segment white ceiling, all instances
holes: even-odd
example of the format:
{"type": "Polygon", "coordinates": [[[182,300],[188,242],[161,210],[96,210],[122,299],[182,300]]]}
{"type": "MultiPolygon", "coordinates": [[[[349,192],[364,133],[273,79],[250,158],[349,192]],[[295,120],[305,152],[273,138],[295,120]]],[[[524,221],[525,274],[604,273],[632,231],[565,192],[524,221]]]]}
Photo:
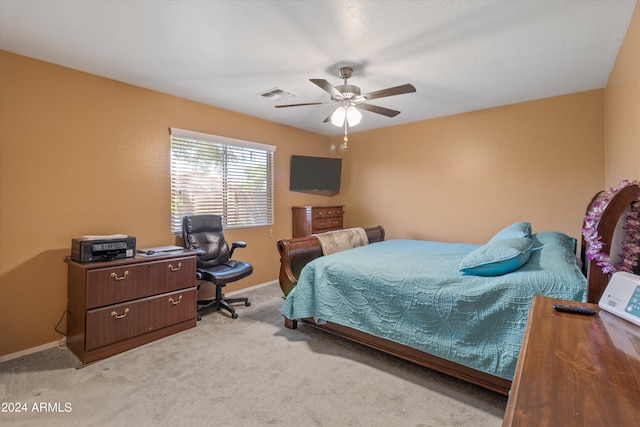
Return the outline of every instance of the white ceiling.
{"type": "Polygon", "coordinates": [[[0,0],[0,48],[9,51],[139,86],[326,135],[340,135],[341,129],[323,121],[335,106],[326,105],[276,109],[275,104],[329,101],[329,95],[307,79],[314,78],[326,79],[334,85],[343,84],[337,73],[340,66],[353,64],[355,71],[348,83],[359,86],[364,93],[412,82],[418,92],[374,100],[372,104],[403,111],[394,119],[368,112],[353,132],[604,87],[636,5],[636,0],[519,1],[385,0],[326,0],[322,1],[286,0],[109,0],[78,1],[74,0],[0,0]],[[276,86],[298,96],[277,102],[257,95],[276,86]]]}

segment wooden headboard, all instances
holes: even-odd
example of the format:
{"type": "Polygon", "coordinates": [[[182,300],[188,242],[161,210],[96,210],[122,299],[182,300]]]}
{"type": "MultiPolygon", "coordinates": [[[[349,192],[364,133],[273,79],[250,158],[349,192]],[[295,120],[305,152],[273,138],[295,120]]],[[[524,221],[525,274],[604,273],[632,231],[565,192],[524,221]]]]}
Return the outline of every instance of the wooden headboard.
{"type": "MultiPolygon", "coordinates": [[[[297,282],[301,270],[308,262],[323,255],[321,247],[317,238],[312,236],[290,239],[282,239],[278,240],[277,245],[280,256],[281,266],[279,276],[280,286],[285,296],[291,291],[297,282]]],[[[369,243],[384,241],[385,233],[383,226],[374,226],[376,227],[365,228],[369,243]]]]}
{"type": "MultiPolygon", "coordinates": [[[[600,220],[597,226],[597,231],[601,239],[603,246],[603,252],[610,255],[612,241],[619,219],[632,202],[640,197],[640,186],[634,184],[623,188],[612,196],[601,216],[600,220]]],[[[603,273],[601,267],[595,262],[591,262],[586,255],[586,243],[584,237],[582,239],[580,259],[583,265],[583,272],[587,278],[588,283],[587,298],[587,302],[594,303],[598,303],[611,277],[609,273],[603,273]]],[[[609,194],[604,192],[600,192],[593,197],[587,208],[586,213],[591,209],[593,203],[600,201],[609,194]]],[[[583,229],[585,224],[583,220],[583,229]]]]}

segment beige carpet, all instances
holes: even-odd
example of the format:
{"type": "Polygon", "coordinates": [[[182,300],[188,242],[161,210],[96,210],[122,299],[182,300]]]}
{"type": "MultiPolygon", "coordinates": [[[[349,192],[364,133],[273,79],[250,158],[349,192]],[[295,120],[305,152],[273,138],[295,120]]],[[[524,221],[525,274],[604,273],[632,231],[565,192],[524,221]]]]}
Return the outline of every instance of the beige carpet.
{"type": "Polygon", "coordinates": [[[51,349],[0,364],[0,426],[176,426],[189,424],[207,426],[501,426],[506,402],[505,397],[344,340],[304,325],[294,331],[285,329],[278,310],[282,302],[280,289],[274,284],[243,292],[252,300],[252,307],[238,307],[239,318],[235,320],[214,311],[204,316],[197,327],[79,369],[77,360],[67,349],[51,349]],[[17,405],[26,412],[14,413],[17,405]]]}

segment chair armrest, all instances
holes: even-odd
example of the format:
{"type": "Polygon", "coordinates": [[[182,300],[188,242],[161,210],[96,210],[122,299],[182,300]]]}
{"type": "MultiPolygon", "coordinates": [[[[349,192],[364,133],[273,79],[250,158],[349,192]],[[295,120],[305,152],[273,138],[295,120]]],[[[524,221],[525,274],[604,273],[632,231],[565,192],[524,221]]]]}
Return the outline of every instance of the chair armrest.
{"type": "Polygon", "coordinates": [[[235,241],[237,242],[233,242],[231,247],[229,256],[230,256],[231,259],[233,256],[233,254],[236,248],[244,248],[247,246],[246,242],[242,241],[235,241]]]}

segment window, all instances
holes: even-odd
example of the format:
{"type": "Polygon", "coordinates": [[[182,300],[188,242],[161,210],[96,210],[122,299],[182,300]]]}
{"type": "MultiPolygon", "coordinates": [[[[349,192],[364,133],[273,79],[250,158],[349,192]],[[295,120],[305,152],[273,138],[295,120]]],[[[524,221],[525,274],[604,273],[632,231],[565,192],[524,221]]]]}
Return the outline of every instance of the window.
{"type": "Polygon", "coordinates": [[[180,235],[182,226],[182,217],[189,214],[212,213],[221,215],[224,228],[236,228],[273,225],[273,176],[275,147],[268,145],[171,128],[171,232],[180,235]]]}

